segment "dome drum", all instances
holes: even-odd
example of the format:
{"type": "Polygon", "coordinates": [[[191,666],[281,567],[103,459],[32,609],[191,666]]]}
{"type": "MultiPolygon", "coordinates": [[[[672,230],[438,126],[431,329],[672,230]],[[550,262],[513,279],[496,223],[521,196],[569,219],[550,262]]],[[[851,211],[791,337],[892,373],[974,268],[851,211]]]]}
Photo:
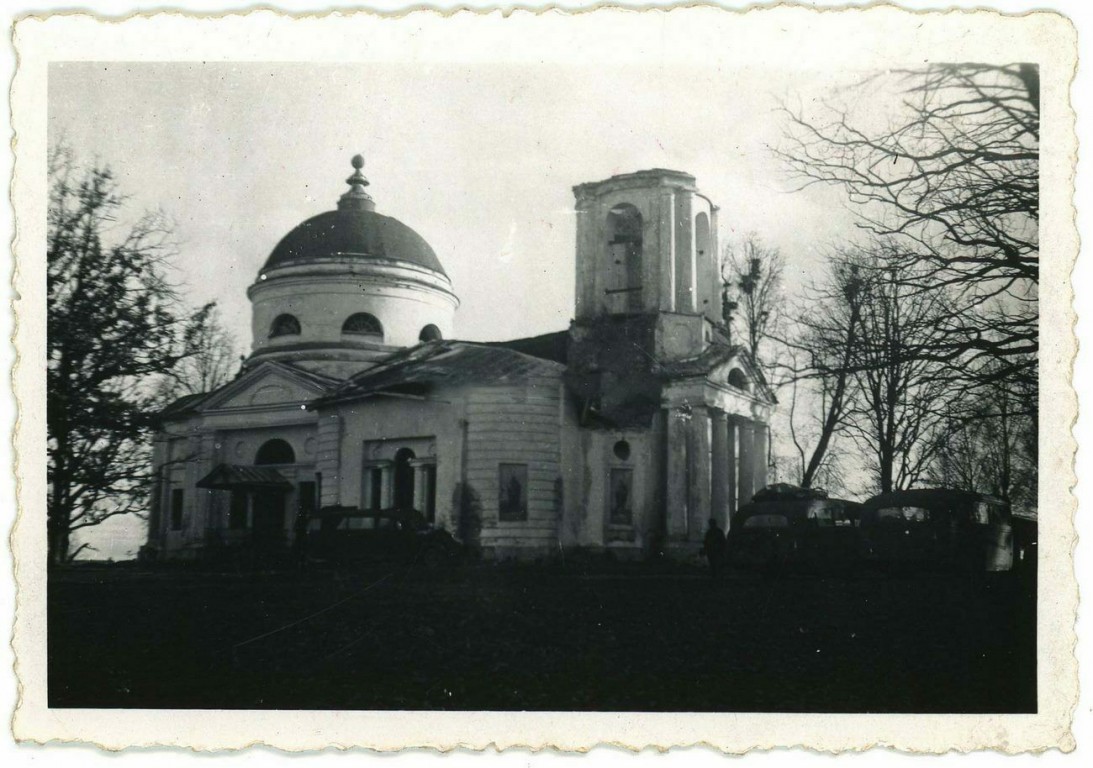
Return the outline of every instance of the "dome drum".
{"type": "Polygon", "coordinates": [[[269,348],[285,348],[327,342],[363,349],[381,348],[387,351],[419,343],[422,330],[429,325],[436,326],[443,337],[451,338],[456,302],[454,295],[415,283],[378,279],[371,276],[343,274],[340,278],[329,274],[320,279],[272,279],[254,287],[251,292],[253,353],[269,348]],[[367,314],[376,318],[382,334],[363,334],[345,330],[346,323],[353,315],[367,314]],[[275,322],[284,315],[292,316],[299,324],[299,334],[272,334],[275,322]]]}

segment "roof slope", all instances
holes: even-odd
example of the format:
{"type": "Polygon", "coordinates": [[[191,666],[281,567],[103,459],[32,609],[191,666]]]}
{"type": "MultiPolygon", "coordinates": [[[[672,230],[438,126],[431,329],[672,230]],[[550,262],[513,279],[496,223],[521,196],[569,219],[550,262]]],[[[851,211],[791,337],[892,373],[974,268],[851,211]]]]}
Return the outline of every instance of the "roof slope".
{"type": "Polygon", "coordinates": [[[563,330],[530,337],[499,341],[483,342],[484,346],[499,347],[512,350],[541,359],[548,360],[564,364],[568,363],[568,331],[563,330]]]}
{"type": "Polygon", "coordinates": [[[503,348],[459,341],[443,340],[423,344],[395,353],[376,366],[352,377],[328,396],[315,402],[321,404],[357,399],[381,392],[421,392],[433,386],[471,384],[490,385],[519,384],[538,376],[561,376],[565,369],[562,364],[503,348]]]}

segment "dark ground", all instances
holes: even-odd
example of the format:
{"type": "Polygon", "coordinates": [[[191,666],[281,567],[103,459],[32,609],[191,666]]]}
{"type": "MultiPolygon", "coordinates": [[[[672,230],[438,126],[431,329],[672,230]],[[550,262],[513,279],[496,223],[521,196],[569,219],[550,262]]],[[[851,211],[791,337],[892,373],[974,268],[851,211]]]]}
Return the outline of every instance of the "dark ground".
{"type": "Polygon", "coordinates": [[[51,574],[49,588],[49,701],[51,707],[363,709],[902,712],[1035,712],[1035,589],[1031,578],[935,576],[904,578],[732,577],[716,586],[698,571],[652,572],[631,566],[575,571],[483,565],[430,571],[392,567],[344,572],[217,574],[181,569],[151,571],[129,566],[74,569],[51,574]]]}

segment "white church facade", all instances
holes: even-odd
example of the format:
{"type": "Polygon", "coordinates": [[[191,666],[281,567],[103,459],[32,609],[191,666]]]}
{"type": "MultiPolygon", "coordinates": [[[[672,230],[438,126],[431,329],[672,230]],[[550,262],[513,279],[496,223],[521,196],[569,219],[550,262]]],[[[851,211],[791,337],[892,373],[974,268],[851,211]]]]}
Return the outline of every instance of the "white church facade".
{"type": "Polygon", "coordinates": [[[727,527],[732,512],[766,483],[772,394],[744,349],[732,343],[723,317],[716,207],[696,189],[694,176],[668,169],[643,171],[576,186],[576,305],[568,330],[504,343],[451,340],[459,300],[433,248],[406,224],[376,212],[359,155],[337,209],[308,219],[287,234],[273,250],[247,294],[252,305],[253,349],[236,379],[215,391],[183,398],[164,410],[152,450],[156,473],[146,551],[161,559],[198,558],[221,547],[286,546],[329,511],[379,514],[383,510],[411,510],[491,557],[544,557],[572,547],[612,551],[623,558],[663,551],[684,557],[697,553],[709,517],[727,527]]]}

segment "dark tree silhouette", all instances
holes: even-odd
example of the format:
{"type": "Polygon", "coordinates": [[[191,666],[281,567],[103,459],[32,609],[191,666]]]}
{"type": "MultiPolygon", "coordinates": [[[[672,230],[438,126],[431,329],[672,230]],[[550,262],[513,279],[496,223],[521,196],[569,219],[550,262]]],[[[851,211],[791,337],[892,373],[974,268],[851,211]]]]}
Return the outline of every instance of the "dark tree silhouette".
{"type": "Polygon", "coordinates": [[[194,353],[210,308],[187,314],[181,309],[176,292],[164,278],[163,259],[172,252],[169,230],[161,214],[146,214],[130,226],[122,225],[123,201],[108,167],[78,168],[70,150],[62,146],[51,151],[47,243],[47,317],[48,547],[50,564],[59,564],[70,558],[69,534],[117,515],[142,512],[150,475],[148,438],[159,402],[153,381],[194,353]]]}
{"type": "Polygon", "coordinates": [[[861,308],[863,281],[860,275],[860,266],[852,253],[836,253],[829,261],[829,274],[825,284],[811,287],[802,306],[797,308],[794,319],[795,337],[783,341],[791,350],[788,377],[792,387],[790,400],[789,431],[800,460],[800,486],[811,488],[821,473],[831,474],[830,449],[836,434],[843,429],[853,396],[853,376],[859,352],[861,327],[861,308]],[[809,387],[819,414],[812,447],[806,447],[806,436],[797,423],[799,393],[802,387],[809,387]]]}
{"type": "Polygon", "coordinates": [[[912,291],[925,293],[941,290],[956,294],[939,326],[943,331],[933,347],[919,351],[966,375],[968,386],[1004,379],[1023,389],[1035,384],[1037,351],[1039,74],[1036,65],[936,64],[895,74],[903,93],[902,108],[892,121],[879,128],[868,127],[868,121],[831,106],[807,117],[802,110],[786,109],[789,126],[784,145],[775,150],[802,186],[818,183],[838,185],[847,193],[864,229],[899,246],[889,251],[912,291]]]}
{"type": "Polygon", "coordinates": [[[923,353],[944,342],[941,322],[952,313],[943,291],[917,292],[911,287],[917,280],[915,262],[893,253],[891,247],[877,246],[862,253],[861,273],[865,276],[860,303],[860,334],[852,356],[857,398],[846,419],[852,436],[866,449],[876,489],[882,492],[912,487],[926,475],[936,458],[946,426],[945,409],[961,398],[960,390],[953,387],[952,366],[923,353]]]}

